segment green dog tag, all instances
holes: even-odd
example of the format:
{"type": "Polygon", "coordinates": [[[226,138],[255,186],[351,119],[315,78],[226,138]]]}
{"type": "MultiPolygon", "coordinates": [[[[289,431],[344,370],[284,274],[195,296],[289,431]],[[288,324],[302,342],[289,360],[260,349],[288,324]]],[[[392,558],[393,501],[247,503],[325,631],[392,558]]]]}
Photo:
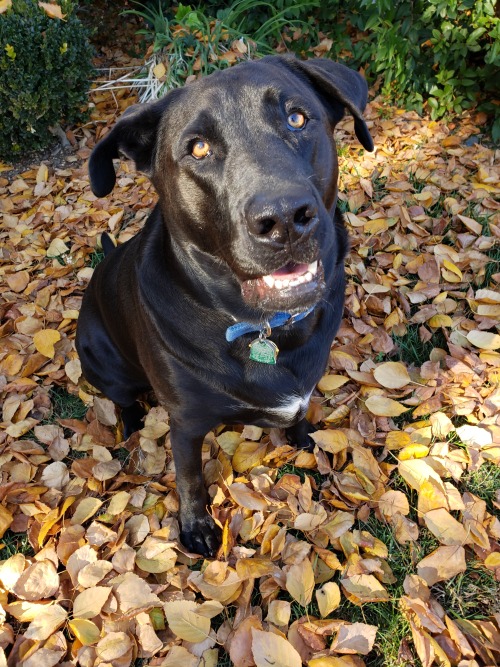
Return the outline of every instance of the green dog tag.
{"type": "Polygon", "coordinates": [[[271,341],[262,338],[258,338],[249,344],[250,350],[249,358],[257,362],[267,364],[275,365],[278,354],[279,350],[276,344],[271,341]]]}

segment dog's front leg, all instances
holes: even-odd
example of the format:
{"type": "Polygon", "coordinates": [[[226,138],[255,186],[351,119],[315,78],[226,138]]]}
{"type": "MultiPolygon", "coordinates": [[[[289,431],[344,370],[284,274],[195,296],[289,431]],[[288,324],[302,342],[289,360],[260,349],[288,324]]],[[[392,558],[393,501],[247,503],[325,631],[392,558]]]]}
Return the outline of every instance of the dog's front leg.
{"type": "Polygon", "coordinates": [[[180,509],[179,516],[181,527],[181,541],[192,553],[198,553],[204,556],[214,556],[219,546],[222,533],[208,513],[209,498],[203,480],[201,451],[205,434],[195,436],[174,422],[171,422],[170,437],[176,472],[176,484],[180,502],[180,509]]]}
{"type": "Polygon", "coordinates": [[[309,422],[304,418],[291,427],[285,429],[285,435],[289,443],[299,448],[312,452],[314,448],[315,444],[313,440],[310,436],[310,434],[315,432],[317,429],[309,422]]]}

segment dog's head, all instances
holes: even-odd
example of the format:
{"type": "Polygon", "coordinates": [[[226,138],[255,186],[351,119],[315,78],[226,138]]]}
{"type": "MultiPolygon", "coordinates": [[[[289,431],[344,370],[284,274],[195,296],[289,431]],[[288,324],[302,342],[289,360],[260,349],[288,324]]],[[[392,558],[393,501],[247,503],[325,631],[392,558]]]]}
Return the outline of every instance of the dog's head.
{"type": "Polygon", "coordinates": [[[305,310],[320,299],[324,287],[323,272],[342,262],[346,248],[345,230],[334,222],[338,174],[333,128],[348,110],[353,115],[356,135],[366,150],[373,150],[373,143],[362,115],[367,99],[367,86],[361,75],[343,65],[322,59],[303,62],[291,57],[273,56],[250,62],[216,73],[180,89],[173,90],[158,102],[132,108],[97,146],[90,159],[90,174],[93,191],[99,197],[107,195],[115,184],[115,173],[112,160],[121,152],[135,161],[137,168],[148,174],[158,191],[164,220],[171,236],[180,248],[190,247],[226,266],[232,277],[239,282],[244,302],[267,312],[305,310]]]}

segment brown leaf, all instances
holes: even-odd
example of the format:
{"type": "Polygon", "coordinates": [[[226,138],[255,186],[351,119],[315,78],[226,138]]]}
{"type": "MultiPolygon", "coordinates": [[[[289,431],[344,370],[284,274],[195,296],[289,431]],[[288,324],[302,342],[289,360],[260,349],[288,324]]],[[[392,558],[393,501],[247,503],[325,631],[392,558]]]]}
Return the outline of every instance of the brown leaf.
{"type": "Polygon", "coordinates": [[[359,653],[366,656],[372,649],[375,639],[377,631],[377,626],[360,623],[354,623],[342,625],[331,647],[335,651],[339,653],[359,653]]]}

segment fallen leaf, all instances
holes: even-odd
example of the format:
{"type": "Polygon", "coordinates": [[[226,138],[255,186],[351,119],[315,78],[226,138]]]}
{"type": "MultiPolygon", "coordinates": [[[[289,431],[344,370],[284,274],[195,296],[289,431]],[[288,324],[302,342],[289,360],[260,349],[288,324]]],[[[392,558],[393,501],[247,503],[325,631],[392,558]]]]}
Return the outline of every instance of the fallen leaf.
{"type": "Polygon", "coordinates": [[[43,329],[34,333],[33,340],[36,350],[48,358],[54,358],[55,352],[54,344],[61,340],[61,336],[60,332],[54,329],[43,329]]]}
{"type": "Polygon", "coordinates": [[[60,6],[56,4],[43,2],[38,2],[38,4],[50,18],[64,19],[66,15],[62,14],[62,11],[60,6]]]}
{"type": "Polygon", "coordinates": [[[372,649],[375,641],[377,630],[377,626],[360,623],[343,624],[332,644],[331,649],[339,653],[346,653],[351,654],[358,653],[362,655],[367,655],[372,649]]]}
{"type": "Polygon", "coordinates": [[[410,383],[411,379],[405,366],[400,362],[387,362],[381,364],[374,369],[373,373],[375,378],[379,384],[386,388],[395,389],[404,387],[410,383]]]}
{"type": "Polygon", "coordinates": [[[268,632],[252,629],[252,652],[256,667],[294,667],[302,667],[302,662],[301,657],[294,647],[285,639],[278,635],[268,632]]]}
{"type": "Polygon", "coordinates": [[[316,590],[316,598],[320,614],[323,618],[327,616],[339,606],[341,601],[341,597],[340,590],[337,584],[333,582],[327,582],[320,588],[316,590]]]}
{"type": "Polygon", "coordinates": [[[85,619],[75,618],[68,623],[70,629],[79,641],[85,646],[91,645],[97,643],[100,638],[100,630],[92,621],[85,619]]]}
{"type": "Polygon", "coordinates": [[[172,632],[178,637],[183,640],[195,643],[204,641],[208,637],[210,630],[210,619],[197,613],[197,609],[198,605],[193,601],[183,600],[175,600],[169,602],[164,605],[164,609],[167,622],[172,632]]]}
{"type": "Polygon", "coordinates": [[[366,400],[365,404],[369,411],[378,416],[391,417],[396,417],[408,411],[409,408],[404,406],[392,399],[378,395],[372,395],[366,400]]]}
{"type": "Polygon", "coordinates": [[[417,569],[418,575],[424,579],[429,586],[433,586],[437,582],[447,580],[466,570],[465,549],[461,546],[440,546],[430,554],[421,560],[417,565],[417,569]]]}

